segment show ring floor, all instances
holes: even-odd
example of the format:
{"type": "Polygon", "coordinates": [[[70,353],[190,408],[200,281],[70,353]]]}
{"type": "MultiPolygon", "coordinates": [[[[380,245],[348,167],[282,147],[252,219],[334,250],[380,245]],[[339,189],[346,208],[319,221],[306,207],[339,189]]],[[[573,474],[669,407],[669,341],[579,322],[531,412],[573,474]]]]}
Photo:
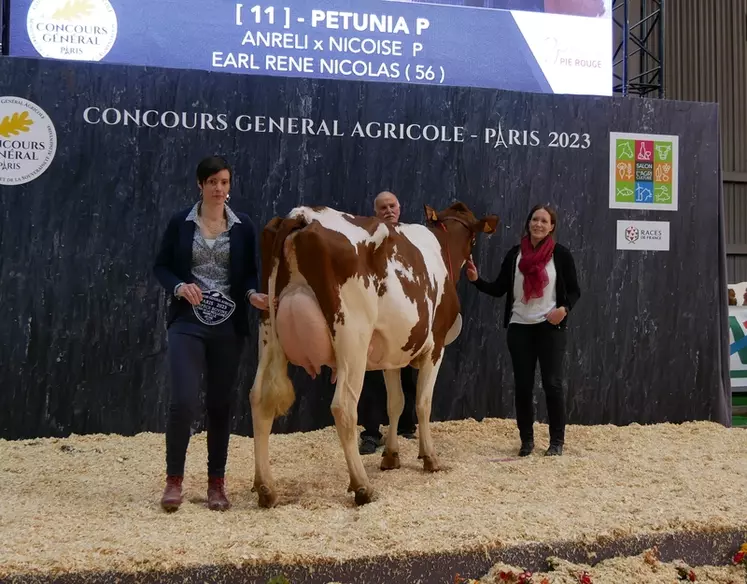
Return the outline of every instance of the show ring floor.
{"type": "Polygon", "coordinates": [[[741,497],[747,492],[747,431],[706,422],[644,426],[569,426],[563,457],[544,457],[548,427],[537,424],[535,454],[517,459],[518,439],[514,420],[485,419],[432,424],[435,444],[444,471],[424,474],[415,441],[400,440],[402,469],[380,472],[380,451],[363,459],[376,493],[373,503],[357,508],[347,491],[348,474],[335,429],[271,437],[270,450],[280,501],[274,510],[259,509],[253,488],[253,440],[232,435],[227,474],[227,493],[234,507],[223,514],[206,508],[206,434],[193,437],[188,455],[184,503],[178,513],[166,514],[158,506],[164,482],[164,438],[162,434],[73,436],[66,439],[0,440],[0,580],[72,582],[263,582],[283,573],[289,582],[454,582],[455,574],[480,579],[496,561],[536,570],[545,568],[548,555],[591,564],[616,555],[634,555],[657,543],[663,561],[679,558],[693,564],[726,564],[747,537],[747,517],[741,497]]]}

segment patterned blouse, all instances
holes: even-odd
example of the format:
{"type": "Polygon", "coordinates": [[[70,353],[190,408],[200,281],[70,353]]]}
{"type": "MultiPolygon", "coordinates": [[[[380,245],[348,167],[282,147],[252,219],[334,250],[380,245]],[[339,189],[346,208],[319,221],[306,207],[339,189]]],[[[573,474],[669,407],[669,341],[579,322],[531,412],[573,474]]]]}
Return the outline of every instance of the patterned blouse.
{"type": "Polygon", "coordinates": [[[202,203],[198,201],[184,221],[192,221],[196,224],[193,240],[192,265],[192,273],[195,282],[202,291],[217,290],[228,296],[230,291],[229,274],[230,241],[229,232],[233,225],[242,222],[226,204],[225,208],[227,219],[227,229],[214,240],[206,240],[202,234],[200,227],[200,218],[199,211],[202,203]]]}

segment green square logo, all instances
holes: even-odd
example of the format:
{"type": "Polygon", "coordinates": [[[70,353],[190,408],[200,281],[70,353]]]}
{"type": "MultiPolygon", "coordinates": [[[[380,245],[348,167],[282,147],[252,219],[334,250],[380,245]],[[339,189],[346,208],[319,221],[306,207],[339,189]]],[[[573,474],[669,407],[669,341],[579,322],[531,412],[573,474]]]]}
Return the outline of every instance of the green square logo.
{"type": "Polygon", "coordinates": [[[617,181],[615,184],[615,201],[621,203],[631,203],[635,202],[635,181],[617,181]]]}
{"type": "Polygon", "coordinates": [[[616,144],[616,160],[634,160],[635,146],[635,139],[617,139],[616,144]]]}
{"type": "Polygon", "coordinates": [[[672,162],[673,158],[673,146],[672,142],[668,141],[655,141],[654,146],[654,150],[655,162],[672,162]]]}

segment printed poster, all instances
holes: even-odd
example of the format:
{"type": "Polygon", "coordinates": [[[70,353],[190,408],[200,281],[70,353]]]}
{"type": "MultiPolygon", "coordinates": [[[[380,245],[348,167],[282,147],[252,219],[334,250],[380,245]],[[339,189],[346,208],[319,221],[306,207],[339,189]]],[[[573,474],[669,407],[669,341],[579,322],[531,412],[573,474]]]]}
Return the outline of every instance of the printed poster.
{"type": "Polygon", "coordinates": [[[674,211],[678,210],[678,136],[670,135],[610,132],[610,175],[609,208],[620,209],[674,211]]]}

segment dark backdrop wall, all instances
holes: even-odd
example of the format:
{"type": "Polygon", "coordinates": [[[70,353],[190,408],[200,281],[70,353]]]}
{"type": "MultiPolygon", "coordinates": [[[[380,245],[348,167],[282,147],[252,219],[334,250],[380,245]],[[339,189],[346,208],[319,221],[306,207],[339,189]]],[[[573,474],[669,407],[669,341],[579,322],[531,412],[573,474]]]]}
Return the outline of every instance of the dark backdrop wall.
{"type": "MultiPolygon", "coordinates": [[[[534,94],[475,89],[239,76],[192,71],[5,58],[0,59],[0,94],[27,98],[44,109],[54,122],[59,143],[53,163],[41,176],[23,185],[0,186],[0,305],[5,309],[0,334],[0,436],[10,438],[100,432],[163,431],[168,391],[165,325],[166,295],[151,275],[152,260],[170,214],[197,201],[194,167],[205,154],[223,153],[236,165],[230,205],[251,215],[258,230],[273,216],[300,204],[327,204],[353,213],[370,214],[375,193],[388,188],[401,197],[404,221],[422,222],[424,202],[440,209],[460,198],[478,213],[498,213],[502,221],[497,235],[479,240],[475,257],[484,277],[495,278],[505,251],[517,242],[529,207],[547,201],[560,209],[559,240],[574,252],[583,296],[571,319],[567,365],[569,422],[583,424],[709,420],[730,423],[729,397],[717,106],[710,104],[534,94]],[[609,135],[611,131],[679,134],[679,210],[675,212],[609,209],[609,135]],[[225,115],[226,130],[85,122],[87,108],[189,113],[225,115]],[[369,138],[350,135],[357,122],[417,123],[466,128],[464,142],[369,138]],[[616,250],[617,219],[670,221],[670,251],[638,252],[616,250]],[[320,136],[236,131],[235,118],[242,116],[305,117],[346,135],[320,136]],[[486,128],[500,128],[507,143],[510,130],[536,130],[540,145],[496,145],[482,140],[486,128]],[[549,147],[551,131],[588,134],[589,148],[549,147]]],[[[465,282],[459,283],[465,324],[460,338],[448,348],[435,391],[433,420],[513,416],[512,374],[501,320],[504,301],[480,295],[465,282]]],[[[328,407],[333,393],[327,373],[313,383],[302,370],[293,370],[298,399],[289,416],[276,422],[276,431],[312,430],[333,423],[328,407]]],[[[243,360],[234,431],[252,434],[248,395],[256,364],[256,331],[243,360]]],[[[539,418],[544,419],[544,400],[538,388],[539,418]]],[[[88,109],[88,120],[97,121],[101,113],[88,109]]]]}

